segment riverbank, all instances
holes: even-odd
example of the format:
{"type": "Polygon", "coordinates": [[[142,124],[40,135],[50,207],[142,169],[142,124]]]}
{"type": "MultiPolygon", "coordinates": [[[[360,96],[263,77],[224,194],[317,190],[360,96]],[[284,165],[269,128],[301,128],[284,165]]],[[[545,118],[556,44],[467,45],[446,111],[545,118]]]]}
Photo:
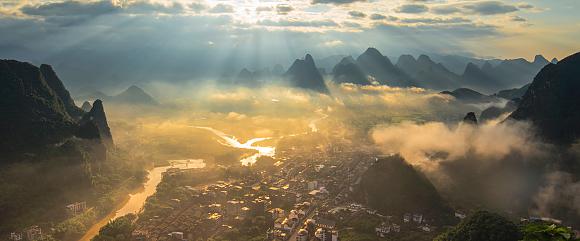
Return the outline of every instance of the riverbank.
{"type": "Polygon", "coordinates": [[[140,212],[147,198],[155,193],[157,186],[161,181],[164,172],[171,168],[185,169],[204,168],[206,164],[203,160],[195,159],[190,160],[174,160],[168,161],[169,165],[155,167],[148,170],[147,178],[140,187],[135,189],[127,195],[123,202],[120,202],[114,209],[92,226],[87,231],[78,241],[89,241],[98,234],[101,228],[111,221],[115,219],[131,213],[136,214],[140,212]]]}
{"type": "MultiPolygon", "coordinates": [[[[101,228],[114,218],[115,214],[110,212],[105,216],[101,216],[98,222],[94,223],[85,233],[79,240],[80,241],[89,241],[95,236],[99,233],[100,228],[101,228]]],[[[128,202],[130,198],[129,194],[127,194],[125,198],[120,202],[116,204],[114,210],[120,209],[123,206],[128,202]]],[[[136,191],[143,188],[144,187],[139,187],[141,188],[136,188],[135,192],[136,191]]]]}

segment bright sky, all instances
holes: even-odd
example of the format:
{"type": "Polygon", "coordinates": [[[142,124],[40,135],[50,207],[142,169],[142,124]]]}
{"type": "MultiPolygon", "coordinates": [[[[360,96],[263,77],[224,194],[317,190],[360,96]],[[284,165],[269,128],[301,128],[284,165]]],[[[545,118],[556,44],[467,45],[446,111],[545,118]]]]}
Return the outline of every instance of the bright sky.
{"type": "Polygon", "coordinates": [[[535,54],[542,54],[548,58],[561,58],[580,50],[580,0],[506,0],[502,1],[484,0],[248,0],[185,0],[167,1],[145,0],[50,1],[34,0],[0,0],[0,56],[31,58],[41,60],[77,56],[82,52],[98,48],[102,58],[111,58],[106,55],[133,49],[136,53],[144,49],[164,50],[159,55],[186,59],[188,54],[199,56],[209,54],[248,61],[258,65],[264,62],[291,60],[308,52],[320,58],[335,54],[358,54],[370,46],[378,47],[385,55],[428,53],[461,54],[484,57],[512,58],[521,57],[532,59],[535,54]]]}

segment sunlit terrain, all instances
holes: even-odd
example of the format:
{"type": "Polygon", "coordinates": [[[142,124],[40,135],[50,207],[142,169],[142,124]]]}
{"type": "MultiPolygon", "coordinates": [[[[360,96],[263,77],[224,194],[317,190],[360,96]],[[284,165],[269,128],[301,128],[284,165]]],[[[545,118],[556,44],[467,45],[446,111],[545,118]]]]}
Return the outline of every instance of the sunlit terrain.
{"type": "Polygon", "coordinates": [[[0,241],[440,241],[580,241],[580,37],[580,0],[207,0],[0,0],[0,241]]]}

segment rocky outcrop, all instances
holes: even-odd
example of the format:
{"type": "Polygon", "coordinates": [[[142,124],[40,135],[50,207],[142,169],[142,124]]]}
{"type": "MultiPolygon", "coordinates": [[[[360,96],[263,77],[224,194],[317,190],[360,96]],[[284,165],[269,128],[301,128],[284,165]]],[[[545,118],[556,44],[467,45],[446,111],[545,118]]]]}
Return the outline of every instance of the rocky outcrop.
{"type": "Polygon", "coordinates": [[[313,59],[311,55],[307,54],[303,60],[299,59],[295,60],[294,62],[288,70],[284,75],[284,77],[289,85],[300,88],[312,90],[322,93],[329,93],[328,89],[318,69],[315,64],[313,59]]]}
{"type": "Polygon", "coordinates": [[[69,115],[74,118],[80,118],[83,113],[81,109],[75,105],[75,103],[70,94],[51,66],[50,65],[42,64],[40,66],[40,70],[47,84],[54,92],[63,103],[64,106],[69,115]]]}
{"type": "Polygon", "coordinates": [[[143,105],[157,105],[158,103],[157,101],[142,89],[134,85],[132,85],[124,91],[115,96],[109,98],[107,99],[113,102],[126,104],[143,105]]]}
{"type": "Polygon", "coordinates": [[[568,145],[576,141],[580,136],[580,112],[578,108],[580,105],[580,53],[576,53],[560,61],[556,64],[549,64],[542,69],[534,79],[523,97],[521,102],[516,110],[510,115],[509,119],[531,121],[537,128],[541,136],[548,141],[559,144],[568,145]]]}
{"type": "Polygon", "coordinates": [[[497,98],[485,95],[471,89],[465,88],[461,88],[451,91],[444,91],[439,93],[452,96],[457,100],[466,103],[474,104],[481,103],[488,103],[498,101],[497,98]]]}
{"type": "Polygon", "coordinates": [[[470,112],[466,114],[466,115],[463,119],[462,123],[472,125],[477,125],[478,123],[476,116],[474,112],[470,112]]]}
{"type": "Polygon", "coordinates": [[[421,213],[435,219],[440,219],[449,214],[451,210],[443,200],[431,182],[420,172],[416,170],[410,165],[406,163],[402,157],[395,155],[381,158],[364,173],[362,177],[358,188],[356,189],[357,197],[363,203],[385,215],[402,215],[406,213],[421,213]]]}
{"type": "Polygon", "coordinates": [[[350,83],[362,85],[367,85],[371,84],[366,75],[357,64],[355,60],[350,56],[343,58],[333,69],[333,81],[336,83],[350,83]]]}
{"type": "Polygon", "coordinates": [[[494,92],[495,89],[502,86],[499,80],[498,80],[491,75],[481,69],[476,65],[472,63],[469,63],[466,68],[462,76],[461,75],[462,81],[462,85],[466,87],[488,92],[494,92]]]}
{"type": "MultiPolygon", "coordinates": [[[[0,162],[9,161],[16,161],[25,156],[34,156],[66,141],[77,134],[81,126],[82,110],[75,106],[69,93],[50,66],[44,65],[39,68],[28,63],[11,60],[0,60],[0,112],[2,116],[0,120],[0,153],[0,162]]],[[[99,115],[101,125],[107,125],[104,110],[99,115]]],[[[81,138],[86,136],[81,134],[81,138]]]]}
{"type": "Polygon", "coordinates": [[[506,90],[502,90],[494,95],[508,100],[517,99],[521,98],[526,92],[530,85],[531,84],[527,84],[519,88],[515,88],[506,90]]]}
{"type": "Polygon", "coordinates": [[[377,49],[373,48],[369,48],[356,59],[357,64],[364,73],[373,77],[378,83],[387,85],[392,86],[402,87],[417,86],[416,81],[410,76],[402,70],[392,64],[392,62],[386,57],[381,54],[377,49]]]}
{"type": "Polygon", "coordinates": [[[89,101],[84,101],[81,107],[81,109],[85,112],[89,112],[92,108],[92,106],[89,101]]]}
{"type": "Polygon", "coordinates": [[[98,130],[100,139],[108,146],[113,146],[113,142],[112,135],[109,128],[102,101],[100,100],[95,100],[92,109],[87,113],[83,116],[80,122],[81,129],[89,130],[90,129],[94,129],[92,125],[96,126],[98,130]]]}
{"type": "Polygon", "coordinates": [[[501,107],[497,106],[492,106],[482,111],[481,115],[480,113],[479,121],[483,123],[484,122],[496,119],[502,116],[503,115],[513,112],[517,107],[519,99],[514,99],[516,100],[511,100],[506,103],[505,106],[501,107]]]}
{"type": "Polygon", "coordinates": [[[2,157],[10,158],[11,154],[19,154],[38,151],[48,144],[58,142],[71,135],[75,128],[76,124],[65,108],[65,104],[47,82],[45,77],[39,68],[28,63],[11,60],[0,60],[0,112],[2,116],[0,120],[0,151],[2,157]]]}
{"type": "Polygon", "coordinates": [[[449,70],[441,64],[433,62],[429,56],[425,55],[420,55],[416,61],[411,55],[401,55],[396,65],[396,66],[404,71],[414,78],[421,87],[438,90],[444,89],[455,88],[461,85],[459,76],[449,70]]]}

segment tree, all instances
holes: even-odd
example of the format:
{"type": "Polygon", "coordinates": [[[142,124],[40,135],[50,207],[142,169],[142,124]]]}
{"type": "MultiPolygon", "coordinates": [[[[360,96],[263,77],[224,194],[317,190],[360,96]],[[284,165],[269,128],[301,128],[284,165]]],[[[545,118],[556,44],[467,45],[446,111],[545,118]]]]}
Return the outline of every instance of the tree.
{"type": "Polygon", "coordinates": [[[554,224],[540,222],[536,223],[532,223],[522,226],[523,239],[522,241],[569,241],[577,240],[574,233],[570,229],[554,224]]]}
{"type": "Polygon", "coordinates": [[[121,241],[130,240],[132,233],[134,229],[133,222],[136,218],[136,215],[133,214],[129,214],[111,221],[106,225],[100,229],[99,234],[92,239],[92,241],[121,241]]]}
{"type": "Polygon", "coordinates": [[[517,241],[521,239],[522,235],[518,227],[512,222],[501,216],[500,215],[485,211],[479,211],[474,214],[453,228],[435,238],[435,241],[517,241]]]}

